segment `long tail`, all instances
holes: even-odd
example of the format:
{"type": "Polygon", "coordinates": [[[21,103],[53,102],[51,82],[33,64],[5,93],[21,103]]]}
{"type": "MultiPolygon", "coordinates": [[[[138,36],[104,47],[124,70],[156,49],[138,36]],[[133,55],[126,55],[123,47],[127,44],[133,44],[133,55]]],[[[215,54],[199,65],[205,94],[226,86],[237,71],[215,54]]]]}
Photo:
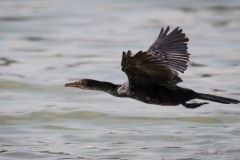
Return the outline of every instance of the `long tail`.
{"type": "Polygon", "coordinates": [[[219,96],[211,95],[209,94],[197,93],[196,98],[204,100],[207,100],[216,102],[226,104],[236,104],[240,103],[240,101],[238,100],[227,98],[219,96]]]}

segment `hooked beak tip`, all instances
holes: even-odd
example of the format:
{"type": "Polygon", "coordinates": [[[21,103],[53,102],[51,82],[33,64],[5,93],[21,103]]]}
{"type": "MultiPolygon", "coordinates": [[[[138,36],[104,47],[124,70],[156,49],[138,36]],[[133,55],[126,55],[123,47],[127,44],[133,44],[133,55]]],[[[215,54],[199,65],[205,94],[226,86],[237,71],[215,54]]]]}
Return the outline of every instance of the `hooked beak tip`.
{"type": "Polygon", "coordinates": [[[66,87],[71,87],[84,89],[84,86],[80,83],[82,82],[73,82],[71,83],[67,83],[63,86],[66,87]]]}
{"type": "Polygon", "coordinates": [[[75,87],[76,86],[75,83],[67,83],[63,86],[66,87],[75,87]]]}

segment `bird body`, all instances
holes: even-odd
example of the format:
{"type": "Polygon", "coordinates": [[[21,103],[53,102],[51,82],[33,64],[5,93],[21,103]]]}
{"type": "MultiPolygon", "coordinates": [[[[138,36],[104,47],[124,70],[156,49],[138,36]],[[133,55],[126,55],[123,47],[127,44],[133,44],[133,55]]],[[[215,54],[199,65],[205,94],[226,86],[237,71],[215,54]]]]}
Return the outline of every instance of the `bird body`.
{"type": "Polygon", "coordinates": [[[104,91],[114,96],[131,98],[150,104],[175,106],[181,104],[187,108],[196,108],[208,103],[186,103],[190,100],[195,99],[200,99],[214,101],[220,103],[229,104],[233,103],[234,104],[240,103],[240,101],[233,99],[212,95],[208,94],[198,93],[190,89],[182,88],[176,84],[183,81],[179,76],[179,72],[183,73],[188,68],[187,63],[190,55],[187,51],[187,43],[189,40],[182,31],[182,29],[176,28],[170,33],[168,34],[170,27],[167,27],[165,30],[162,28],[159,35],[156,40],[146,52],[140,51],[134,55],[133,55],[131,51],[123,52],[121,65],[122,67],[122,71],[126,73],[129,80],[121,85],[117,85],[109,82],[104,82],[88,79],[83,79],[77,82],[69,83],[65,84],[65,87],[74,87],[83,89],[104,91]]]}

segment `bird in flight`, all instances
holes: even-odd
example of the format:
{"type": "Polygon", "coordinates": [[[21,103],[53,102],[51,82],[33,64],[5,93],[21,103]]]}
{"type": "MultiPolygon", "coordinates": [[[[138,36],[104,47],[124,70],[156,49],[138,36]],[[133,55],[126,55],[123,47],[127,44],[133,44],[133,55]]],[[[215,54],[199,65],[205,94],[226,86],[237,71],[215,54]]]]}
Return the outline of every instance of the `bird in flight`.
{"type": "Polygon", "coordinates": [[[159,35],[154,43],[149,48],[147,51],[140,51],[134,55],[133,55],[131,51],[123,52],[121,65],[122,67],[122,71],[126,73],[128,81],[120,85],[107,82],[88,79],[83,79],[79,81],[71,83],[66,83],[64,87],[72,87],[89,90],[96,90],[106,92],[117,97],[126,97],[135,99],[149,104],[175,106],[180,104],[187,108],[196,108],[208,103],[204,102],[200,103],[187,102],[193,99],[201,99],[226,104],[238,104],[240,101],[233,99],[196,92],[190,89],[180,87],[176,84],[183,81],[179,76],[179,72],[184,73],[188,66],[187,64],[190,55],[187,50],[187,43],[189,40],[179,27],[175,28],[172,32],[168,33],[170,29],[169,25],[166,29],[162,28],[159,35]]]}

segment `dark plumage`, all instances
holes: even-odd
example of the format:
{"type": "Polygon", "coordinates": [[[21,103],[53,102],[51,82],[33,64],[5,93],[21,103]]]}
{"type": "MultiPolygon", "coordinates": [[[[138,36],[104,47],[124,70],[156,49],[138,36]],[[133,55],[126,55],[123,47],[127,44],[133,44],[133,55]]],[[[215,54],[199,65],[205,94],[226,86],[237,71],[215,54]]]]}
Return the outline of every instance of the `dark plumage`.
{"type": "Polygon", "coordinates": [[[235,104],[240,103],[240,101],[233,99],[207,94],[198,93],[192,90],[177,86],[177,83],[182,82],[182,80],[179,76],[178,72],[184,73],[187,68],[187,64],[190,55],[187,51],[187,43],[189,40],[182,31],[182,29],[177,28],[168,34],[170,27],[167,27],[165,31],[162,27],[159,35],[156,40],[145,53],[141,51],[132,56],[132,51],[123,52],[121,65],[122,67],[122,71],[126,73],[128,81],[121,85],[117,85],[110,83],[87,79],[83,79],[77,82],[69,83],[65,84],[65,87],[74,87],[83,89],[104,91],[114,96],[121,97],[129,97],[146,103],[160,105],[172,105],[172,106],[181,104],[187,108],[196,108],[208,103],[187,103],[187,101],[194,99],[200,99],[212,101],[225,104],[235,104]]]}

